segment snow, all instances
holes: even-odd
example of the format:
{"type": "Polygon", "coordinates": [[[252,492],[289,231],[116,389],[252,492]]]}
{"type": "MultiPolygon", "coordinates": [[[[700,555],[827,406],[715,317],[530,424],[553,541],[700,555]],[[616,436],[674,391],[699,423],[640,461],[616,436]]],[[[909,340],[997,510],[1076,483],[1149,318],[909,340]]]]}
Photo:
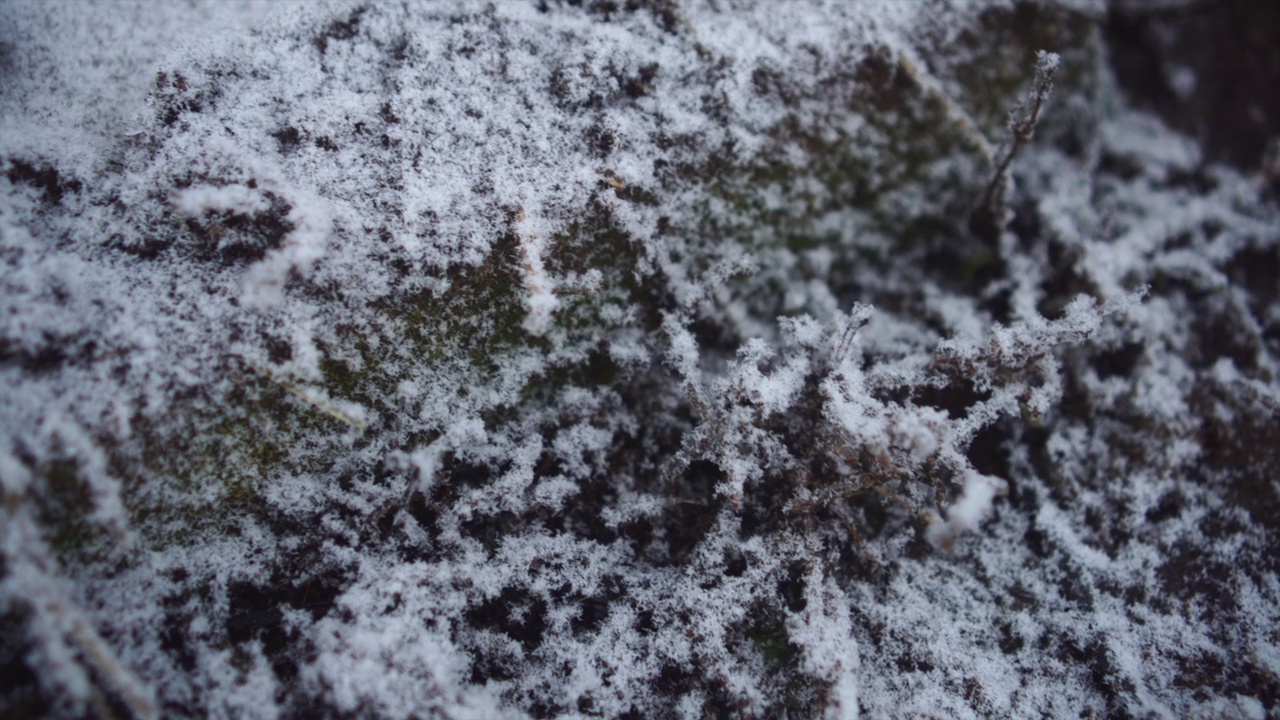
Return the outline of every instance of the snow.
{"type": "MultiPolygon", "coordinates": [[[[0,628],[13,689],[0,690],[0,715],[183,717],[981,717],[1099,715],[1268,717],[1280,711],[1280,583],[1276,561],[1280,300],[1274,280],[1280,233],[1274,182],[1255,170],[1206,164],[1206,149],[1115,95],[1096,3],[552,2],[11,2],[0,5],[0,628]],[[964,222],[990,180],[1006,112],[1051,70],[1057,85],[1038,118],[1015,112],[1014,131],[1042,129],[1010,165],[1007,224],[983,238],[964,222]],[[1021,46],[1018,13],[1030,13],[1059,47],[1021,46]]],[[[1169,66],[1175,90],[1191,94],[1205,80],[1169,66]]]]}

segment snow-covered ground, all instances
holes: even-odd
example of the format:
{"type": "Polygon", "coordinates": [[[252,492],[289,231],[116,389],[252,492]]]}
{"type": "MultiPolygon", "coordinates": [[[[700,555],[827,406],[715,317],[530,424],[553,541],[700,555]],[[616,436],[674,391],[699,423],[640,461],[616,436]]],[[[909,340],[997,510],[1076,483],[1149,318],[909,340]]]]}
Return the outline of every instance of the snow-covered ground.
{"type": "MultiPolygon", "coordinates": [[[[1280,163],[1215,164],[1213,148],[1172,131],[1118,87],[1104,20],[1144,16],[1145,3],[877,2],[282,2],[7,2],[0,4],[0,487],[3,491],[0,715],[19,717],[1268,717],[1280,712],[1280,163]]],[[[1170,82],[1190,95],[1211,80],[1170,64],[1170,82]]],[[[1164,22],[1195,3],[1151,3],[1164,22]]]]}

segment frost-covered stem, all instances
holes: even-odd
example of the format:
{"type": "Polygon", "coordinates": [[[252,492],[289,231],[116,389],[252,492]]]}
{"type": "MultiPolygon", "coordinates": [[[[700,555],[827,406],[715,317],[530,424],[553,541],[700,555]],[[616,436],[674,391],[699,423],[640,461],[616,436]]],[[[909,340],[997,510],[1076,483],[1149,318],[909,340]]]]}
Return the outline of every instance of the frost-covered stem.
{"type": "Polygon", "coordinates": [[[874,311],[872,306],[861,303],[854,303],[848,314],[843,320],[843,328],[840,333],[840,338],[832,347],[829,360],[832,368],[838,368],[845,359],[851,357],[855,339],[859,331],[867,325],[874,311]]]}
{"type": "Polygon", "coordinates": [[[1008,126],[1009,136],[991,179],[984,192],[981,202],[970,218],[971,230],[989,240],[997,239],[1005,224],[1004,193],[1008,169],[1022,148],[1032,141],[1042,107],[1052,92],[1054,75],[1060,63],[1060,55],[1040,50],[1037,54],[1037,63],[1032,86],[1026,98],[1011,111],[1008,126]]]}
{"type": "Polygon", "coordinates": [[[331,404],[322,393],[299,385],[248,359],[244,359],[247,366],[252,370],[276,384],[287,393],[313,408],[322,414],[349,426],[359,432],[363,432],[367,427],[359,412],[345,412],[331,404]]]}
{"type": "Polygon", "coordinates": [[[520,266],[526,292],[525,302],[528,311],[522,327],[533,336],[542,336],[550,329],[552,316],[559,303],[555,290],[555,284],[546,270],[543,258],[547,248],[549,231],[539,214],[520,208],[513,223],[520,254],[520,266]]]}
{"type": "Polygon", "coordinates": [[[710,412],[701,381],[701,373],[699,369],[699,351],[697,342],[686,326],[687,321],[681,316],[672,314],[664,317],[663,329],[668,337],[670,345],[666,355],[667,362],[679,373],[682,385],[695,411],[701,420],[708,419],[710,412]]]}
{"type": "Polygon", "coordinates": [[[91,685],[82,662],[95,670],[100,682],[118,697],[134,719],[150,720],[158,715],[153,692],[119,658],[89,619],[71,599],[71,591],[54,576],[53,562],[30,511],[15,494],[5,494],[2,528],[3,550],[0,555],[8,569],[7,577],[0,583],[0,605],[17,601],[33,613],[34,639],[51,658],[51,670],[58,675],[65,691],[98,704],[101,700],[97,689],[91,685]],[[66,652],[64,644],[68,644],[84,658],[81,662],[66,652]]]}

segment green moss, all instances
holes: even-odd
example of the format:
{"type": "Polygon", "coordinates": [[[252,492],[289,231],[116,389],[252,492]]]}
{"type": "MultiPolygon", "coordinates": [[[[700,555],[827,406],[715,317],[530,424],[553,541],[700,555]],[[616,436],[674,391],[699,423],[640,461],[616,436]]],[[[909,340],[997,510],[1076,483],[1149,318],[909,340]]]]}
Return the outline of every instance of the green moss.
{"type": "Polygon", "coordinates": [[[974,287],[980,278],[990,273],[1000,260],[998,254],[985,248],[976,248],[970,253],[962,257],[958,267],[957,274],[962,284],[968,287],[974,287]]]}
{"type": "MultiPolygon", "coordinates": [[[[847,102],[820,114],[795,114],[771,128],[766,150],[748,158],[714,157],[701,166],[681,166],[665,190],[604,182],[579,219],[555,234],[544,262],[557,279],[600,272],[600,290],[563,296],[553,319],[563,361],[527,381],[521,402],[545,402],[566,386],[607,387],[619,381],[619,369],[601,349],[614,320],[606,308],[622,308],[644,327],[656,327],[661,310],[672,305],[660,283],[639,275],[638,244],[612,220],[611,203],[661,204],[663,192],[692,184],[702,187],[703,204],[681,210],[697,218],[691,226],[664,218],[658,230],[683,234],[695,273],[720,256],[717,245],[727,239],[751,251],[833,249],[835,268],[878,267],[936,254],[957,283],[967,287],[979,282],[998,260],[991,250],[964,240],[967,210],[984,182],[985,150],[971,128],[959,124],[953,103],[960,103],[990,139],[999,141],[1008,111],[1030,82],[1034,51],[1043,48],[1065,53],[1058,83],[1070,91],[1089,85],[1097,51],[1091,41],[1094,20],[1082,14],[1024,4],[983,14],[979,27],[961,34],[962,51],[946,53],[962,60],[927,69],[964,90],[953,100],[920,79],[922,71],[887,52],[874,53],[834,79],[847,102]],[[865,227],[834,229],[823,223],[833,214],[864,221],[865,227]],[[858,241],[867,232],[893,240],[887,249],[858,241]]],[[[316,470],[341,451],[341,443],[324,444],[348,431],[332,411],[293,396],[287,381],[242,368],[227,395],[177,403],[171,413],[139,431],[141,451],[118,462],[132,515],[158,544],[187,541],[191,533],[224,526],[238,514],[261,512],[260,488],[270,477],[316,470]]],[[[481,264],[449,269],[446,289],[393,297],[371,306],[372,321],[335,334],[338,346],[320,345],[320,389],[335,400],[351,400],[387,417],[395,416],[396,387],[408,375],[445,363],[463,363],[490,374],[512,353],[549,352],[550,341],[525,331],[524,287],[517,238],[508,232],[481,264]],[[371,328],[383,334],[377,343],[364,336],[371,328]]],[[[772,663],[786,651],[785,633],[757,638],[761,653],[772,663]]],[[[56,533],[68,548],[82,541],[84,530],[71,522],[56,533]]],[[[757,286],[745,281],[739,292],[759,295],[757,286]]]]}
{"type": "MultiPolygon", "coordinates": [[[[961,230],[957,220],[937,199],[976,195],[982,185],[970,179],[973,191],[966,194],[960,175],[937,172],[940,161],[959,161],[972,165],[984,163],[979,143],[951,116],[945,99],[924,89],[903,62],[887,53],[873,54],[844,82],[851,83],[849,104],[817,119],[803,119],[796,114],[771,129],[773,149],[749,160],[739,171],[707,178],[708,194],[726,202],[743,222],[739,232],[751,250],[767,249],[780,239],[794,252],[825,245],[849,255],[858,251],[817,226],[828,214],[858,211],[867,219],[867,231],[879,231],[907,248],[933,240],[911,232],[926,227],[938,235],[961,230]],[[905,213],[889,198],[908,195],[938,222],[931,226],[908,227],[908,218],[920,217],[920,212],[905,213]],[[798,162],[792,150],[796,147],[804,150],[798,162]]],[[[709,236],[724,228],[704,227],[709,236]]]]}
{"type": "Polygon", "coordinates": [[[746,636],[752,643],[767,665],[776,666],[788,659],[790,643],[789,635],[785,623],[772,619],[755,621],[746,631],[746,636]]]}
{"type": "Polygon", "coordinates": [[[43,494],[37,498],[37,517],[45,533],[45,540],[63,563],[78,564],[95,555],[97,541],[103,536],[103,529],[92,521],[95,505],[78,463],[67,458],[51,461],[43,470],[43,494]]]}
{"type": "MultiPolygon", "coordinates": [[[[117,452],[116,469],[129,480],[127,496],[132,519],[154,546],[193,542],[207,532],[233,532],[238,517],[267,513],[259,492],[271,478],[323,470],[346,446],[337,440],[350,432],[333,409],[300,398],[300,388],[270,372],[238,365],[226,368],[234,386],[229,393],[176,403],[169,413],[140,427],[137,453],[117,452]]],[[[514,236],[503,237],[483,264],[450,270],[446,292],[424,292],[384,301],[371,308],[378,316],[372,322],[337,331],[340,347],[318,342],[320,379],[317,387],[334,400],[355,401],[377,413],[394,417],[397,384],[416,369],[429,373],[435,364],[465,362],[484,373],[495,371],[509,354],[549,350],[550,340],[529,334],[524,327],[526,310],[514,236]],[[371,326],[385,334],[377,343],[364,335],[371,326]]],[[[563,295],[554,319],[557,332],[566,333],[569,347],[579,348],[584,362],[565,361],[530,379],[523,392],[524,401],[546,400],[566,386],[600,387],[615,382],[618,368],[598,348],[609,325],[602,311],[607,302],[630,307],[643,290],[635,274],[636,256],[629,238],[611,222],[605,204],[595,202],[579,222],[571,224],[555,237],[546,264],[554,277],[597,271],[605,275],[599,292],[563,295]]]]}
{"type": "Polygon", "coordinates": [[[1021,2],[1010,8],[993,8],[983,13],[976,25],[963,30],[955,41],[947,46],[947,57],[959,59],[946,65],[940,72],[960,86],[955,99],[970,112],[988,138],[997,143],[1002,140],[1012,104],[1024,94],[1033,77],[1036,51],[1045,50],[1060,54],[1062,62],[1055,76],[1059,107],[1049,109],[1042,124],[1042,134],[1059,135],[1058,128],[1072,127],[1072,137],[1058,139],[1077,146],[1092,130],[1096,123],[1090,116],[1065,115],[1060,100],[1068,95],[1093,99],[1097,94],[1097,71],[1100,61],[1100,51],[1095,35],[1100,19],[1088,13],[1031,2],[1021,2]]]}
{"type": "Polygon", "coordinates": [[[335,440],[326,451],[325,439],[342,437],[350,429],[325,409],[297,398],[279,378],[243,368],[235,374],[234,390],[218,398],[194,398],[175,404],[168,414],[135,427],[136,445],[116,449],[112,463],[113,472],[125,480],[124,496],[131,522],[154,548],[197,541],[209,532],[224,532],[233,527],[239,516],[267,513],[259,492],[270,478],[324,469],[344,447],[335,440]],[[308,452],[297,452],[298,447],[309,447],[308,452]]]}

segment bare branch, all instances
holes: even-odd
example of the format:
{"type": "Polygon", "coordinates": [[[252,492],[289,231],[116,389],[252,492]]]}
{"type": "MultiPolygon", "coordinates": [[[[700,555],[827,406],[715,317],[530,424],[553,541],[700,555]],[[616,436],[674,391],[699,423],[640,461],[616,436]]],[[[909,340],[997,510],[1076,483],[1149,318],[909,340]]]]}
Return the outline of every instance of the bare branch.
{"type": "Polygon", "coordinates": [[[1052,92],[1054,75],[1060,64],[1060,58],[1058,54],[1041,50],[1037,54],[1035,75],[1027,97],[1011,111],[1008,125],[1009,135],[1003,146],[992,178],[985,190],[981,201],[970,215],[970,230],[980,237],[993,243],[997,241],[1007,224],[1005,198],[1007,170],[1022,148],[1032,140],[1042,107],[1052,92]]]}

